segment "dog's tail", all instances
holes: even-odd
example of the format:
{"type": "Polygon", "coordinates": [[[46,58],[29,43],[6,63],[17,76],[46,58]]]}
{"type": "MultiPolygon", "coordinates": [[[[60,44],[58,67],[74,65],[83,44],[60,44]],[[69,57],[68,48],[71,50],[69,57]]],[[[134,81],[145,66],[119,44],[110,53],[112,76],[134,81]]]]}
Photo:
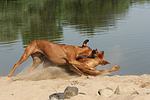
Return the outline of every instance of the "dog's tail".
{"type": "Polygon", "coordinates": [[[87,39],[83,42],[82,47],[85,46],[86,46],[86,45],[89,41],[89,39],[87,39]]]}

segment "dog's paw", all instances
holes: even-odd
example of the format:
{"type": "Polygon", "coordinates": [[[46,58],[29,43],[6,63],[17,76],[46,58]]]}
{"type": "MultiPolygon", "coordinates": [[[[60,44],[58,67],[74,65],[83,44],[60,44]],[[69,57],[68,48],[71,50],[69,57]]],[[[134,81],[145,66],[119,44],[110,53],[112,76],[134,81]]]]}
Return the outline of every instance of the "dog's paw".
{"type": "Polygon", "coordinates": [[[118,65],[115,66],[111,69],[114,71],[115,71],[119,70],[120,66],[118,65]]]}
{"type": "Polygon", "coordinates": [[[11,73],[10,75],[9,73],[8,77],[12,77],[11,73]]]}

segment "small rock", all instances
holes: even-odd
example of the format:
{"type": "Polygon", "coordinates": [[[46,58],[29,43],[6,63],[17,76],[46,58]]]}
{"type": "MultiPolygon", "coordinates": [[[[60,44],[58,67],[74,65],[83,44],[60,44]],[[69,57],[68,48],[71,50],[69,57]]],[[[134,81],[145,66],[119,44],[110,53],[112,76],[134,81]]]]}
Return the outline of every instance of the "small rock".
{"type": "Polygon", "coordinates": [[[73,96],[80,94],[85,95],[85,93],[80,93],[82,92],[78,93],[78,88],[76,87],[72,87],[68,86],[64,91],[64,93],[55,93],[49,96],[49,100],[62,100],[71,98],[73,96]]]}
{"type": "Polygon", "coordinates": [[[117,86],[116,90],[115,90],[114,94],[118,94],[117,95],[125,93],[129,93],[133,95],[134,94],[139,94],[135,89],[129,86],[117,86]]]}
{"type": "Polygon", "coordinates": [[[49,100],[64,100],[64,99],[66,95],[66,93],[55,93],[49,96],[49,100]]]}
{"type": "Polygon", "coordinates": [[[114,93],[113,89],[112,89],[108,87],[104,89],[99,89],[98,92],[98,94],[102,96],[109,97],[113,96],[114,93]]]}
{"type": "Polygon", "coordinates": [[[64,98],[68,98],[67,99],[73,96],[78,95],[78,88],[76,87],[72,87],[68,86],[65,90],[64,93],[66,93],[66,97],[64,98]]]}

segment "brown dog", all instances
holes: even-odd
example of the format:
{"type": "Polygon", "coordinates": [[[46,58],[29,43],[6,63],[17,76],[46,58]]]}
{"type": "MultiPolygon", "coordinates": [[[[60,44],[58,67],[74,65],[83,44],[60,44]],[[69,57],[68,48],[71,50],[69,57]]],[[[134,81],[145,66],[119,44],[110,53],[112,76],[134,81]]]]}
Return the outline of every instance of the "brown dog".
{"type": "MultiPolygon", "coordinates": [[[[103,65],[110,64],[108,61],[104,60],[104,51],[98,52],[97,49],[95,50],[93,50],[93,52],[95,56],[94,58],[84,58],[77,60],[82,63],[83,63],[91,68],[93,68],[99,65],[99,64],[103,65]]],[[[115,67],[108,69],[96,71],[92,71],[88,72],[88,73],[81,69],[81,71],[91,75],[97,75],[101,74],[105,72],[111,72],[119,70],[120,66],[118,65],[115,66],[115,67]]]]}
{"type": "Polygon", "coordinates": [[[91,68],[83,63],[76,60],[76,58],[78,58],[82,56],[89,57],[92,55],[92,49],[90,47],[86,46],[87,42],[89,42],[89,40],[86,40],[84,41],[82,46],[77,46],[61,44],[58,44],[43,40],[36,40],[32,42],[26,47],[26,48],[24,53],[20,59],[14,66],[12,70],[8,76],[11,78],[16,68],[23,62],[31,55],[33,59],[33,64],[29,70],[28,70],[30,74],[41,62],[41,58],[44,57],[48,58],[51,62],[56,64],[58,65],[62,65],[68,63],[74,66],[69,69],[75,72],[80,75],[85,75],[82,73],[85,72],[90,74],[94,73],[98,73],[99,71],[93,69],[95,68],[91,68]],[[84,71],[82,72],[80,70],[84,71]]]}

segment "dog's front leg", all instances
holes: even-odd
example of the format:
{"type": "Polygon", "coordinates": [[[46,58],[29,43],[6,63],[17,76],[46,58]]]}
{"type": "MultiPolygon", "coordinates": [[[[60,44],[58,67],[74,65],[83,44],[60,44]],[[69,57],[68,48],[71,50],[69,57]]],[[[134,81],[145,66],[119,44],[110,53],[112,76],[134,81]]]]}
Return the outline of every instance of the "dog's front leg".
{"type": "Polygon", "coordinates": [[[69,65],[69,69],[74,72],[81,76],[87,76],[75,66],[71,65],[69,65]]]}

